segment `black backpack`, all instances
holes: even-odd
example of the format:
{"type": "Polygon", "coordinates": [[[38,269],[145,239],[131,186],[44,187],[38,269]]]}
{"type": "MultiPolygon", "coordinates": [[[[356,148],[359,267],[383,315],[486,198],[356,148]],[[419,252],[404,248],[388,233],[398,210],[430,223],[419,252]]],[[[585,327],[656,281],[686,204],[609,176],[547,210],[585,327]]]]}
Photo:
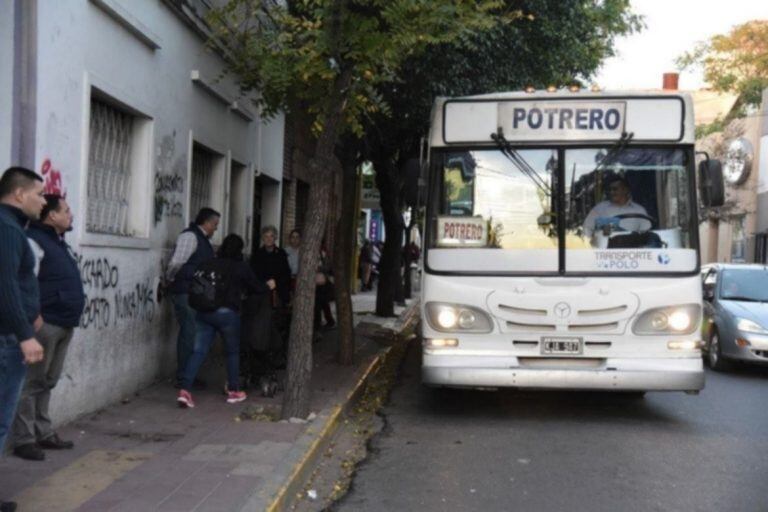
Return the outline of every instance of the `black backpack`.
{"type": "Polygon", "coordinates": [[[189,306],[199,312],[212,312],[226,305],[227,295],[230,287],[231,269],[231,262],[215,259],[210,259],[200,263],[194,272],[188,295],[189,306]]]}

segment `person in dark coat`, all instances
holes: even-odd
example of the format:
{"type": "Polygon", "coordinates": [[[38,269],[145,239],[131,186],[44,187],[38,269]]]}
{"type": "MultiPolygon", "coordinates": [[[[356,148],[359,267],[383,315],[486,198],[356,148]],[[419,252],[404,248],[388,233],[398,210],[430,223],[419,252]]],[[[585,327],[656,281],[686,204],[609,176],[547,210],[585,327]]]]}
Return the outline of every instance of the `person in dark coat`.
{"type": "Polygon", "coordinates": [[[282,305],[287,306],[290,301],[290,290],[291,270],[288,261],[288,256],[286,252],[276,244],[278,234],[277,229],[273,226],[266,226],[261,231],[262,245],[252,255],[250,260],[251,268],[257,276],[263,280],[273,279],[276,283],[276,293],[278,302],[273,303],[274,306],[282,305]]]}
{"type": "Polygon", "coordinates": [[[194,222],[178,236],[173,255],[167,267],[165,278],[168,283],[175,314],[179,325],[179,331],[177,339],[177,359],[176,386],[180,386],[183,378],[185,365],[192,353],[195,339],[195,311],[189,306],[188,293],[195,269],[202,262],[214,257],[214,249],[209,239],[213,236],[218,227],[220,219],[220,213],[210,208],[205,207],[200,209],[194,222]]]}
{"type": "Polygon", "coordinates": [[[246,362],[244,378],[254,384],[260,377],[274,374],[275,370],[284,364],[289,318],[288,308],[290,304],[291,292],[291,272],[286,251],[276,245],[278,233],[274,226],[266,226],[261,231],[262,245],[253,252],[250,260],[251,268],[258,277],[263,280],[274,279],[277,288],[270,294],[250,297],[244,302],[243,329],[244,348],[243,357],[246,362]]]}
{"type": "Polygon", "coordinates": [[[13,427],[12,436],[13,453],[18,457],[29,460],[44,460],[45,455],[42,449],[73,449],[73,442],[60,439],[53,429],[49,411],[51,392],[61,377],[68,348],[85,306],[85,296],[81,276],[74,253],[64,239],[65,233],[71,230],[73,217],[69,206],[64,198],[55,194],[45,196],[46,204],[41,213],[40,222],[32,222],[26,231],[39,265],[38,278],[43,324],[36,336],[46,352],[42,364],[29,367],[13,427]]]}
{"type": "Polygon", "coordinates": [[[176,400],[181,407],[190,408],[195,407],[191,394],[192,384],[214,341],[216,332],[220,334],[225,344],[227,376],[227,403],[243,402],[247,397],[245,392],[239,389],[241,310],[242,298],[245,293],[262,295],[275,288],[274,280],[261,281],[252,271],[248,264],[243,261],[244,240],[236,234],[230,234],[224,239],[218,252],[218,256],[212,263],[211,267],[217,274],[225,277],[226,289],[226,298],[222,306],[212,312],[196,312],[196,334],[193,352],[186,365],[181,389],[176,400]]]}
{"type": "Polygon", "coordinates": [[[372,273],[372,264],[373,248],[371,243],[369,240],[365,240],[359,254],[359,262],[361,285],[362,291],[367,291],[372,289],[371,277],[372,273]]]}
{"type": "MultiPolygon", "coordinates": [[[[35,273],[35,257],[29,244],[24,229],[29,220],[38,218],[45,204],[43,179],[31,170],[19,167],[11,167],[5,171],[0,180],[0,457],[4,452],[5,440],[16,413],[16,409],[26,372],[30,365],[38,364],[43,359],[44,350],[36,338],[35,332],[43,321],[39,318],[39,288],[35,273]]],[[[16,509],[16,503],[10,502],[0,502],[0,510],[9,511],[16,509]]]]}

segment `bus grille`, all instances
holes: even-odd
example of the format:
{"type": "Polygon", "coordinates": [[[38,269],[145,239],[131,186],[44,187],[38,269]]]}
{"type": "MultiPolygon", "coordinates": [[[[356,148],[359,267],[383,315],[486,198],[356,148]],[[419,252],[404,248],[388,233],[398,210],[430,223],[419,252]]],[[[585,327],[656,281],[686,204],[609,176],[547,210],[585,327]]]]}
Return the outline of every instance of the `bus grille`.
{"type": "Polygon", "coordinates": [[[581,290],[579,294],[552,293],[549,289],[540,293],[520,293],[494,292],[487,299],[488,310],[498,319],[502,331],[510,333],[561,333],[565,334],[620,333],[626,329],[628,323],[639,307],[639,301],[634,294],[622,291],[612,291],[608,293],[601,293],[596,290],[581,290]]]}

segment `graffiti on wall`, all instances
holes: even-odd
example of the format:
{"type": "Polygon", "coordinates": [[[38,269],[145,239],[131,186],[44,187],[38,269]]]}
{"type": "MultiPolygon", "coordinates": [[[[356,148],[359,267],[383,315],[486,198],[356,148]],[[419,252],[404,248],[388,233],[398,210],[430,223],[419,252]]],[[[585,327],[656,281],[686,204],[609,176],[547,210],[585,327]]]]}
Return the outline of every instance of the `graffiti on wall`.
{"type": "Polygon", "coordinates": [[[63,181],[61,172],[53,167],[50,158],[46,158],[43,162],[41,168],[41,174],[44,180],[44,194],[55,194],[66,198],[66,191],[63,184],[63,181]]]}
{"type": "Polygon", "coordinates": [[[165,218],[183,218],[183,205],[182,201],[184,190],[183,160],[179,158],[174,161],[175,153],[175,132],[171,135],[164,136],[158,148],[158,152],[156,160],[156,170],[154,184],[154,220],[155,226],[165,218]]]}
{"type": "Polygon", "coordinates": [[[154,319],[155,307],[154,287],[150,278],[144,278],[138,282],[127,285],[121,284],[119,267],[105,257],[86,258],[78,254],[77,259],[86,296],[86,303],[80,324],[82,328],[102,329],[118,326],[120,322],[127,321],[150,322],[154,319]]]}

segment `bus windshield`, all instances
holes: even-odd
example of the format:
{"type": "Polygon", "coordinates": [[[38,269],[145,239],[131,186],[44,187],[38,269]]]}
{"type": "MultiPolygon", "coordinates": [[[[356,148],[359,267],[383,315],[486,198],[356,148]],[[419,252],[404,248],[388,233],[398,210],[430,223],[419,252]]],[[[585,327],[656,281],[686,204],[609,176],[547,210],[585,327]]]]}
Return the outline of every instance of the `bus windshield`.
{"type": "Polygon", "coordinates": [[[438,178],[433,181],[430,201],[432,224],[428,265],[436,270],[505,273],[555,273],[566,274],[620,272],[690,272],[696,269],[696,225],[691,163],[687,149],[666,147],[629,147],[614,149],[607,147],[511,149],[503,153],[499,148],[435,153],[433,164],[438,178]]]}

